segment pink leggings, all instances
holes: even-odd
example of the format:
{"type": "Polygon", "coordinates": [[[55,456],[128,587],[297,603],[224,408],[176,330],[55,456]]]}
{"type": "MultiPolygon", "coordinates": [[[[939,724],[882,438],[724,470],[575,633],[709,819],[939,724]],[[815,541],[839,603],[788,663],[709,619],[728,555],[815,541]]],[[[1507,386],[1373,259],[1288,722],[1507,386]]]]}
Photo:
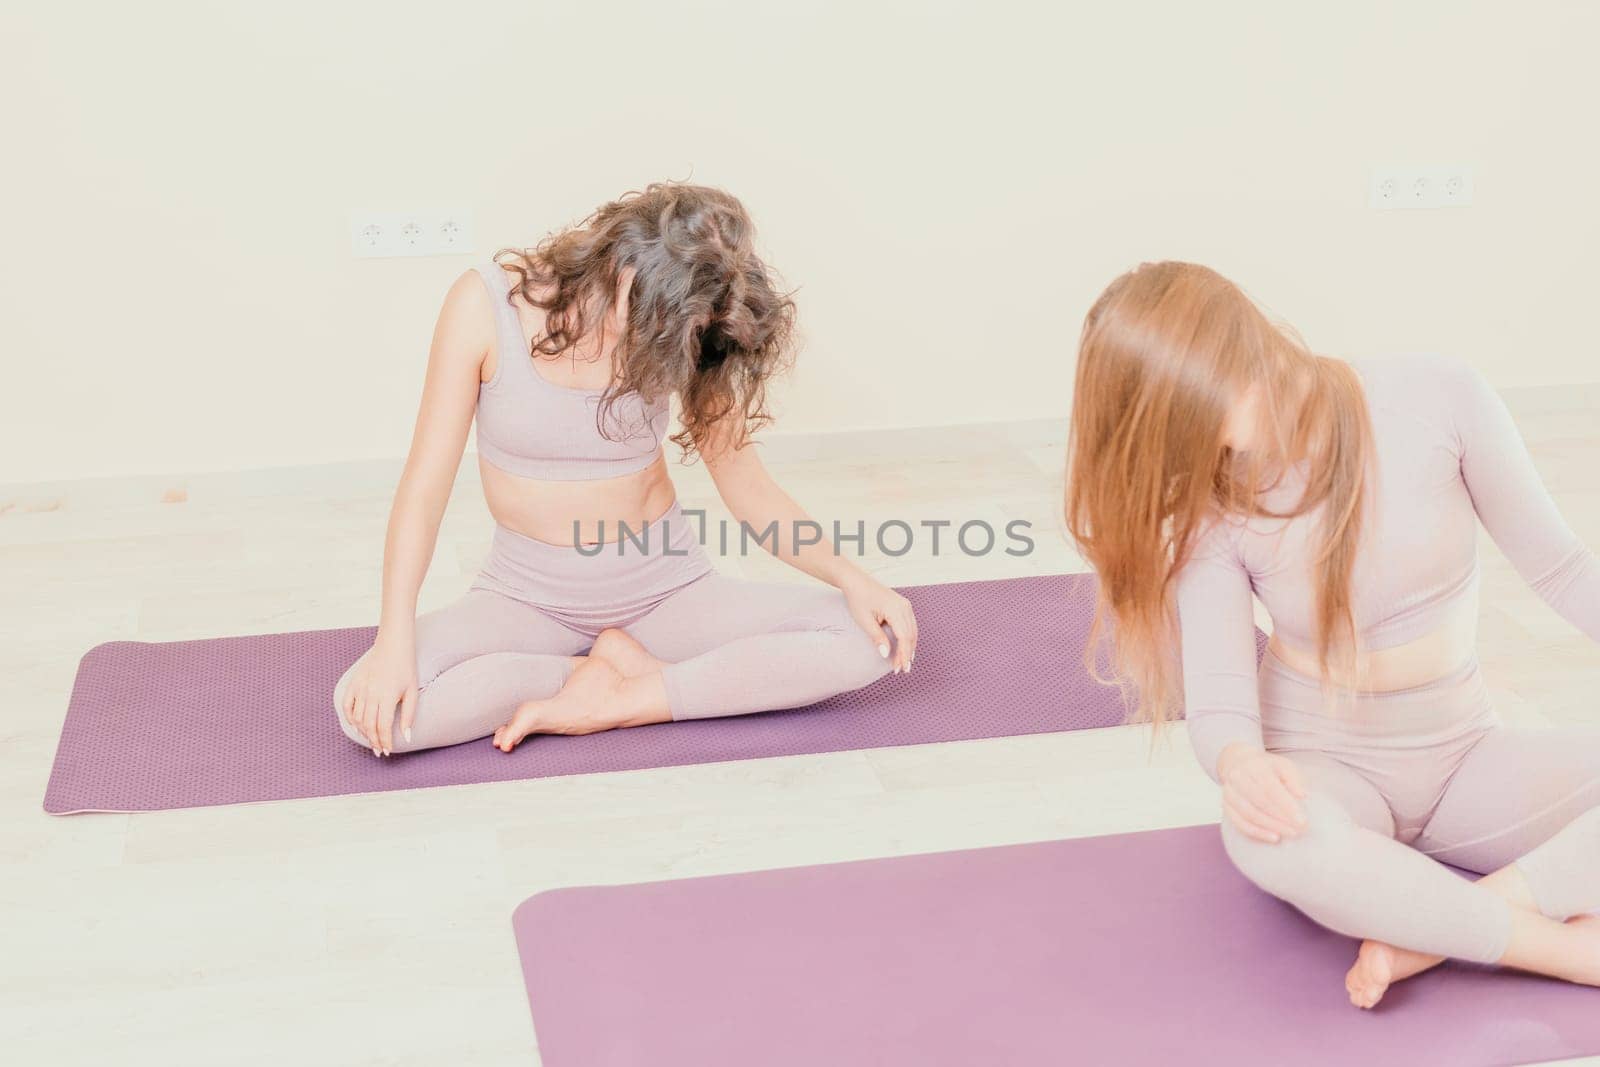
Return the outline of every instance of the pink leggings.
{"type": "MultiPolygon", "coordinates": [[[[609,544],[592,556],[497,529],[488,562],[471,590],[453,604],[417,618],[419,702],[410,743],[395,732],[394,752],[452,745],[488,736],[524,701],[554,696],[602,630],[615,627],[631,635],[656,657],[669,663],[662,673],[673,719],[708,718],[803,706],[871,683],[889,670],[870,637],[851,619],[840,592],[823,586],[755,583],[717,575],[699,545],[694,526],[675,508],[645,530],[644,544],[609,544]]],[[[339,716],[346,735],[364,747],[369,745],[339,716]]],[[[336,707],[349,677],[348,671],[335,690],[336,707]]]]}
{"type": "Polygon", "coordinates": [[[1305,772],[1308,830],[1277,845],[1255,842],[1224,824],[1224,844],[1237,867],[1257,885],[1341,934],[1469,961],[1495,964],[1506,952],[1510,931],[1510,904],[1443,867],[1445,863],[1482,875],[1515,863],[1544,914],[1559,921],[1600,910],[1600,728],[1511,729],[1499,724],[1475,661],[1440,682],[1393,693],[1360,694],[1350,706],[1324,709],[1319,683],[1294,672],[1269,652],[1259,673],[1266,748],[1288,756],[1305,772]]]}

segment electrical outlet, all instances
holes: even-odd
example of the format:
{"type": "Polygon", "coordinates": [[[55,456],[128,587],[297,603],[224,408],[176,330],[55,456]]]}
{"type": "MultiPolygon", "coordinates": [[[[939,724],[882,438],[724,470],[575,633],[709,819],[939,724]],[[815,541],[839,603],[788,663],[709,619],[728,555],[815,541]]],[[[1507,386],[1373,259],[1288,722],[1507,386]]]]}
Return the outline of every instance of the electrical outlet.
{"type": "Polygon", "coordinates": [[[408,218],[401,224],[398,234],[401,248],[407,252],[414,253],[420,253],[425,235],[423,227],[413,218],[408,218]]]}
{"type": "Polygon", "coordinates": [[[457,251],[470,251],[470,238],[467,225],[463,218],[455,214],[448,214],[439,220],[434,232],[434,239],[436,247],[442,250],[457,251]]]}
{"type": "Polygon", "coordinates": [[[383,245],[385,238],[385,231],[383,226],[374,219],[353,223],[353,240],[357,255],[375,255],[383,245]]]}
{"type": "Polygon", "coordinates": [[[1448,165],[1383,166],[1372,169],[1369,185],[1369,206],[1375,210],[1427,209],[1468,206],[1473,202],[1473,170],[1465,164],[1448,165]]]}
{"type": "Polygon", "coordinates": [[[432,208],[395,212],[356,210],[350,214],[350,230],[353,255],[359,258],[379,258],[469,254],[474,251],[471,212],[464,207],[432,208]]]}

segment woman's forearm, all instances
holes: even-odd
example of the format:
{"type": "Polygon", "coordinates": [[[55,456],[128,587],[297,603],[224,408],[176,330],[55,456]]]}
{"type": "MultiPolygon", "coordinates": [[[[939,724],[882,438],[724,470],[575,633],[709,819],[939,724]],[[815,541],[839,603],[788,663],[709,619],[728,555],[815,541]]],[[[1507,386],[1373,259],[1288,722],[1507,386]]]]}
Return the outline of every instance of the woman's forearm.
{"type": "Polygon", "coordinates": [[[749,493],[736,503],[728,502],[735,519],[750,529],[765,550],[788,565],[837,588],[864,573],[853,561],[839,554],[825,535],[802,544],[798,535],[802,527],[821,528],[806,511],[776,484],[768,481],[767,485],[749,493]],[[775,531],[770,539],[764,535],[767,530],[775,531]]]}
{"type": "Polygon", "coordinates": [[[733,516],[768,553],[806,574],[841,589],[854,580],[867,575],[851,560],[838,553],[837,546],[823,534],[822,529],[800,505],[787,494],[766,469],[751,441],[731,450],[719,447],[715,436],[702,451],[721,498],[733,516]],[[803,528],[815,532],[810,536],[801,536],[803,528]]]}
{"type": "Polygon", "coordinates": [[[434,552],[443,509],[402,487],[396,496],[386,531],[383,569],[379,637],[410,641],[414,634],[416,610],[419,591],[434,552]]]}
{"type": "MultiPolygon", "coordinates": [[[[786,561],[801,571],[837,588],[842,588],[853,578],[864,576],[865,572],[853,561],[839,554],[833,545],[825,539],[817,543],[796,548],[786,561]]],[[[799,521],[809,521],[809,517],[800,510],[799,521]]]]}

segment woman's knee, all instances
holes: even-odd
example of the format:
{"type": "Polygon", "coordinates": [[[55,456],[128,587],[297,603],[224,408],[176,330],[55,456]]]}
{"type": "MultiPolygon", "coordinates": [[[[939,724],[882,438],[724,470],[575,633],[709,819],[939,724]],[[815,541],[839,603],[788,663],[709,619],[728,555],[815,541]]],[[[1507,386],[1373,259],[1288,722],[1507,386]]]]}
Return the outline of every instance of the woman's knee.
{"type": "Polygon", "coordinates": [[[854,618],[843,595],[829,590],[829,595],[818,605],[810,621],[813,630],[828,637],[837,666],[851,678],[854,687],[865,685],[887,674],[890,669],[889,659],[879,650],[880,644],[888,644],[890,639],[876,640],[854,618]]]}
{"type": "Polygon", "coordinates": [[[351,724],[345,712],[345,702],[354,673],[361,660],[347,669],[335,685],[333,696],[333,705],[336,718],[342,732],[353,742],[365,748],[371,748],[370,744],[351,724]]]}
{"type": "Polygon", "coordinates": [[[1225,850],[1236,868],[1250,881],[1263,891],[1292,903],[1325,882],[1329,873],[1338,867],[1357,828],[1347,812],[1335,802],[1314,794],[1304,801],[1306,825],[1297,835],[1273,843],[1257,840],[1246,835],[1225,818],[1221,829],[1225,850]]]}

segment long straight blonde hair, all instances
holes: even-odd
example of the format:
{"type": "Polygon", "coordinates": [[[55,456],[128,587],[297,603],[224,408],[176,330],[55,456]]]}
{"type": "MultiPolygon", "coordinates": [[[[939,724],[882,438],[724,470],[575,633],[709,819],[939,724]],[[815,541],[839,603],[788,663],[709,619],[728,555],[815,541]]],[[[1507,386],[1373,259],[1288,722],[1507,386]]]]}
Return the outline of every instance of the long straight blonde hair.
{"type": "Polygon", "coordinates": [[[1122,685],[1137,719],[1161,726],[1181,707],[1180,646],[1173,592],[1175,581],[1207,524],[1227,516],[1287,518],[1318,512],[1321,539],[1308,580],[1315,582],[1318,660],[1324,685],[1354,676],[1357,653],[1350,580],[1360,539],[1372,435],[1360,379],[1347,363],[1312,355],[1298,340],[1272,323],[1236,285],[1204,266],[1178,262],[1144,264],[1113,281],[1088,313],[1081,337],[1070,431],[1065,510],[1066,527],[1099,576],[1097,611],[1085,663],[1097,679],[1122,685]],[[1258,447],[1236,454],[1224,440],[1229,413],[1251,390],[1259,402],[1258,447]],[[1260,498],[1292,470],[1304,476],[1303,494],[1288,511],[1268,511],[1260,498]],[[1109,635],[1114,675],[1104,678],[1097,655],[1109,635]]]}

